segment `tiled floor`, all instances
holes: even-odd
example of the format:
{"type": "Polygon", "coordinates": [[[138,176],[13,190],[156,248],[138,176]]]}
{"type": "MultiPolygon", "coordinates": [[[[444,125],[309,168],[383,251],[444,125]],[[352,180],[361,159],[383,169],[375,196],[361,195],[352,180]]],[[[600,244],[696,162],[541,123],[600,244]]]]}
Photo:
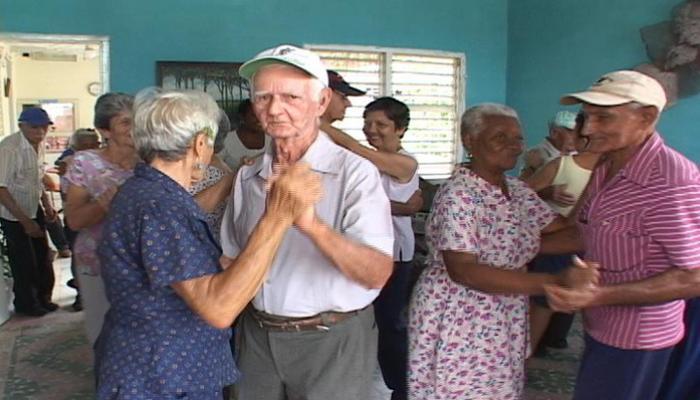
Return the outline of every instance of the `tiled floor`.
{"type": "Polygon", "coordinates": [[[70,308],[75,296],[75,291],[64,284],[71,278],[69,259],[57,259],[54,263],[56,278],[53,301],[60,305],[60,310],[40,318],[32,318],[15,315],[0,327],[0,397],[6,399],[92,399],[92,354],[82,331],[82,313],[75,313],[70,308]]]}
{"type": "MultiPolygon", "coordinates": [[[[93,398],[92,352],[83,333],[82,314],[73,312],[70,308],[76,292],[64,284],[70,278],[69,259],[59,259],[55,261],[56,281],[54,300],[61,306],[60,310],[40,318],[30,318],[15,316],[0,327],[0,398],[16,400],[32,399],[41,400],[76,400],[93,398]]],[[[546,358],[534,359],[529,363],[526,400],[561,400],[570,398],[582,343],[581,325],[577,322],[570,336],[570,349],[550,351],[546,358]]],[[[391,394],[381,379],[381,374],[377,371],[373,384],[371,400],[388,400],[391,394]]]]}
{"type": "MultiPolygon", "coordinates": [[[[69,259],[57,259],[54,263],[56,278],[53,300],[60,305],[60,310],[40,318],[32,318],[13,315],[11,319],[0,327],[0,398],[16,400],[29,399],[43,400],[76,399],[93,399],[92,353],[82,330],[82,313],[73,312],[70,307],[75,297],[75,291],[64,284],[71,278],[69,259]]],[[[389,400],[390,392],[383,383],[379,371],[377,371],[370,400],[389,400]]]]}

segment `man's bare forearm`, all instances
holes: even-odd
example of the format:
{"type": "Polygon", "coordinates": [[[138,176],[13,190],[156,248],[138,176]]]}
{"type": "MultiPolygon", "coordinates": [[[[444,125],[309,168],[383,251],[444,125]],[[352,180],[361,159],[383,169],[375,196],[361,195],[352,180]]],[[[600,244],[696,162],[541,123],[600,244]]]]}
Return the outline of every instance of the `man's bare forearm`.
{"type": "Polygon", "coordinates": [[[673,268],[664,272],[642,280],[600,287],[593,306],[606,305],[649,305],[662,303],[680,299],[686,299],[700,296],[700,269],[689,269],[673,268]]]}
{"type": "Polygon", "coordinates": [[[344,275],[370,289],[378,289],[383,287],[393,271],[393,258],[369,246],[354,241],[343,236],[318,219],[313,227],[307,233],[322,253],[328,257],[331,261],[344,275]]]}

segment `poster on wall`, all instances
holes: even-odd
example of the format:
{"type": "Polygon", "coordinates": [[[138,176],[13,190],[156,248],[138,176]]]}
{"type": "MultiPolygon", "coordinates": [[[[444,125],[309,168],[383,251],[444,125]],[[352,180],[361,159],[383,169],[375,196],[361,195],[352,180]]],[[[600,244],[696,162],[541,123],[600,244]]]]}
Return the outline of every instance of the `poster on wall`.
{"type": "Polygon", "coordinates": [[[57,102],[55,103],[42,103],[41,106],[48,113],[54,124],[52,132],[71,133],[75,131],[75,105],[71,102],[57,102]]]}
{"type": "Polygon", "coordinates": [[[242,63],[238,62],[199,62],[177,61],[156,61],[156,82],[158,86],[167,89],[194,89],[203,91],[211,95],[234,123],[236,122],[236,110],[240,102],[250,97],[250,89],[247,81],[238,74],[238,70],[242,63]]]}
{"type": "Polygon", "coordinates": [[[75,114],[76,106],[75,101],[63,100],[20,100],[20,109],[22,110],[32,107],[39,107],[44,109],[52,120],[53,124],[50,129],[50,132],[72,134],[75,129],[75,114]]]}
{"type": "Polygon", "coordinates": [[[49,132],[44,142],[47,152],[51,153],[56,152],[62,152],[67,147],[70,135],[75,131],[76,109],[76,100],[30,100],[24,99],[19,101],[21,110],[32,107],[39,107],[45,110],[53,123],[49,128],[49,132]]]}

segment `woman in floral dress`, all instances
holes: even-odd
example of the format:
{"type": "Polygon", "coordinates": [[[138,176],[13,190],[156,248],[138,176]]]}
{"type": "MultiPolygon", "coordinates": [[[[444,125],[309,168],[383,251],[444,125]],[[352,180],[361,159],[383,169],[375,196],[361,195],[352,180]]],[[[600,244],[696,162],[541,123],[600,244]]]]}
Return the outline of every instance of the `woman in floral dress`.
{"type": "Polygon", "coordinates": [[[73,255],[85,313],[85,324],[88,338],[91,344],[95,342],[102,326],[104,316],[109,306],[106,296],[97,252],[97,248],[102,236],[103,221],[110,208],[111,201],[121,184],[133,175],[133,170],[138,160],[131,135],[132,121],[133,96],[120,93],[108,93],[101,96],[96,102],[94,124],[102,136],[106,139],[107,145],[101,149],[81,151],[75,154],[65,176],[68,186],[64,208],[67,222],[70,228],[78,232],[73,250],[73,255]]]}
{"type": "Polygon", "coordinates": [[[194,182],[188,191],[193,195],[200,206],[206,213],[207,222],[217,243],[220,244],[220,231],[224,212],[226,207],[228,196],[231,191],[236,171],[233,171],[226,163],[222,161],[218,155],[224,147],[225,140],[231,129],[231,124],[229,119],[225,112],[220,109],[219,111],[220,117],[218,123],[218,130],[214,145],[214,154],[204,173],[204,177],[200,181],[194,182]]]}
{"type": "Polygon", "coordinates": [[[411,300],[409,334],[409,398],[431,400],[460,399],[500,400],[522,398],[524,383],[524,362],[528,348],[528,295],[543,294],[546,284],[573,286],[589,284],[597,280],[597,270],[572,267],[557,275],[527,273],[525,264],[538,253],[541,232],[563,228],[564,224],[538,196],[522,182],[504,174],[515,166],[524,146],[517,114],[509,107],[493,104],[484,104],[469,108],[462,117],[462,141],[471,158],[470,166],[460,166],[437,193],[426,229],[430,250],[427,267],[418,281],[411,300]]]}

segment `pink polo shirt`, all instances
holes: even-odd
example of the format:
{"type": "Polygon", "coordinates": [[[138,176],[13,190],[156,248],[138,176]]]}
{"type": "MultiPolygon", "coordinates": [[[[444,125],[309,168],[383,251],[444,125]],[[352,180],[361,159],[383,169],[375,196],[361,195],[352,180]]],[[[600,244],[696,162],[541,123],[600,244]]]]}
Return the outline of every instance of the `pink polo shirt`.
{"type": "MultiPolygon", "coordinates": [[[[695,164],[664,144],[659,134],[655,132],[641,147],[625,167],[606,183],[604,181],[608,167],[604,162],[594,172],[585,202],[578,216],[579,224],[586,246],[585,259],[601,263],[601,285],[609,285],[645,279],[673,268],[700,268],[700,172],[695,164]]],[[[592,307],[584,310],[584,325],[587,333],[599,342],[622,349],[659,349],[675,345],[684,335],[683,317],[684,301],[671,302],[645,306],[610,306],[592,307]]]]}

